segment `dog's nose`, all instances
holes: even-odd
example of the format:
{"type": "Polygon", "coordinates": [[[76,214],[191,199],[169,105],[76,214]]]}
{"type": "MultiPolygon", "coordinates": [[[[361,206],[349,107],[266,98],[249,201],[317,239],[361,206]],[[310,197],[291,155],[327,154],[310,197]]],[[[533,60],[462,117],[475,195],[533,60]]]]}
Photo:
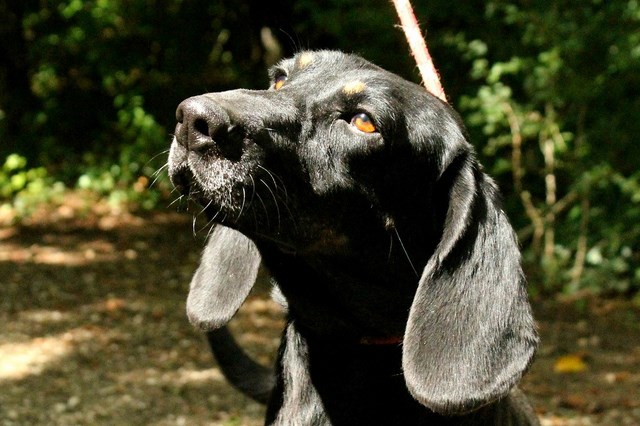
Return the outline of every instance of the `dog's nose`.
{"type": "Polygon", "coordinates": [[[205,149],[219,143],[226,138],[230,125],[228,116],[224,109],[211,99],[205,96],[197,96],[184,100],[178,107],[176,111],[176,118],[178,122],[176,126],[175,133],[176,141],[189,150],[196,151],[205,149]]]}

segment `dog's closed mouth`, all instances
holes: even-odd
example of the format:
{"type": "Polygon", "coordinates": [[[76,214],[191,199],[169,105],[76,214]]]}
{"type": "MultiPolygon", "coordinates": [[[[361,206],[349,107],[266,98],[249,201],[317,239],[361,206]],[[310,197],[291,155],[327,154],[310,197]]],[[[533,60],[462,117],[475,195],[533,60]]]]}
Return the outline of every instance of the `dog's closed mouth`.
{"type": "Polygon", "coordinates": [[[188,196],[190,192],[194,176],[190,168],[186,164],[183,165],[171,175],[171,180],[176,190],[182,195],[188,196]]]}

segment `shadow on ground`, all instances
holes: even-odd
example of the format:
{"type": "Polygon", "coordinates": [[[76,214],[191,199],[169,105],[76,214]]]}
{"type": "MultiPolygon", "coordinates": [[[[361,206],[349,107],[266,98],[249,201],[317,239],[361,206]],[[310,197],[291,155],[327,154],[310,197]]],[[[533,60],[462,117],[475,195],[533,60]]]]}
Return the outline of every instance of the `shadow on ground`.
{"type": "MultiPolygon", "coordinates": [[[[184,306],[189,282],[203,246],[202,237],[193,237],[188,216],[156,213],[145,217],[127,215],[67,220],[0,229],[0,386],[0,425],[114,425],[123,424],[174,425],[262,425],[263,408],[229,387],[216,367],[200,334],[194,331],[185,318],[184,306]]],[[[627,302],[616,300],[591,300],[582,309],[553,302],[535,302],[543,343],[538,356],[522,386],[531,398],[545,425],[640,425],[640,313],[627,302]]],[[[268,289],[263,285],[249,300],[231,325],[242,344],[258,359],[265,363],[271,362],[277,347],[282,321],[277,305],[268,299],[268,289]]]]}

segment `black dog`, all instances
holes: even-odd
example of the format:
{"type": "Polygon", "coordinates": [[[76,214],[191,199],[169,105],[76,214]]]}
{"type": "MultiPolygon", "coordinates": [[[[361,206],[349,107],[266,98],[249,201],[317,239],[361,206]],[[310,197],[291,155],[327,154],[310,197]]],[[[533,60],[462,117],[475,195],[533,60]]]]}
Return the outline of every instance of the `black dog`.
{"type": "MultiPolygon", "coordinates": [[[[220,224],[213,230],[191,285],[187,306],[189,319],[202,330],[218,329],[229,321],[252,288],[261,260],[273,276],[288,306],[288,324],[282,340],[273,389],[262,369],[255,369],[257,393],[270,393],[266,424],[303,425],[538,424],[530,407],[514,387],[530,364],[538,340],[528,300],[515,236],[502,209],[495,184],[481,170],[458,116],[449,106],[419,87],[354,56],[336,52],[302,52],[271,70],[272,86],[266,91],[237,90],[188,98],[177,109],[178,122],[169,160],[169,174],[177,188],[203,204],[210,219],[220,224]]],[[[252,364],[242,357],[225,361],[227,373],[238,378],[252,364]]],[[[217,348],[215,332],[209,336],[223,358],[237,349],[223,335],[217,348]]]]}

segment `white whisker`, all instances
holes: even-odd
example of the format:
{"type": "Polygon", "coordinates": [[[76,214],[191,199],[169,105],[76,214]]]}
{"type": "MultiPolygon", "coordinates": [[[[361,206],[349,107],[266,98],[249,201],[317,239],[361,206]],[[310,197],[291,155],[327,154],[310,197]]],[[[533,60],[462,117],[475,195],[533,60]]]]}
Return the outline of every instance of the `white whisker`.
{"type": "Polygon", "coordinates": [[[238,215],[235,220],[237,222],[240,218],[241,217],[244,210],[246,198],[246,192],[244,187],[242,187],[242,195],[243,193],[242,200],[242,204],[238,215]]]}
{"type": "Polygon", "coordinates": [[[145,163],[145,166],[147,166],[153,161],[157,158],[162,155],[167,154],[170,152],[170,149],[166,149],[162,151],[155,155],[145,163]]]}
{"type": "Polygon", "coordinates": [[[270,224],[268,211],[264,202],[258,192],[256,190],[255,194],[262,206],[265,213],[265,218],[267,226],[268,227],[270,228],[270,224]]]}
{"type": "Polygon", "coordinates": [[[253,202],[254,197],[256,193],[256,188],[255,181],[253,177],[254,176],[249,175],[249,177],[251,181],[252,189],[252,193],[248,204],[251,206],[253,202]]]}
{"type": "Polygon", "coordinates": [[[153,181],[149,184],[149,188],[152,188],[155,184],[160,178],[161,177],[161,173],[168,169],[168,163],[167,163],[164,165],[152,174],[151,176],[153,179],[153,181]]]}
{"type": "MultiPolygon", "coordinates": [[[[215,228],[216,225],[214,224],[215,225],[211,226],[210,227],[205,238],[205,241],[208,240],[211,234],[215,228]]],[[[210,224],[213,220],[209,222],[210,224]]]]}
{"type": "Polygon", "coordinates": [[[151,177],[155,177],[158,176],[158,175],[169,167],[169,165],[170,164],[166,163],[165,164],[155,171],[151,176],[151,177]]]}
{"type": "Polygon", "coordinates": [[[276,210],[277,218],[278,230],[280,230],[281,224],[281,218],[278,200],[277,199],[274,193],[268,185],[263,179],[260,179],[260,181],[267,189],[273,198],[276,210]]]}
{"type": "Polygon", "coordinates": [[[420,276],[419,275],[405,247],[397,229],[396,227],[393,228],[397,237],[401,247],[413,271],[418,278],[420,276]]]}
{"type": "Polygon", "coordinates": [[[184,195],[180,195],[180,196],[170,203],[167,207],[168,208],[172,207],[175,204],[182,201],[184,197],[184,195]]]}
{"type": "Polygon", "coordinates": [[[218,210],[214,215],[198,232],[201,232],[208,227],[209,227],[209,231],[207,233],[207,237],[205,238],[208,238],[211,232],[212,228],[214,228],[215,227],[210,225],[213,223],[214,223],[215,219],[216,219],[220,212],[220,210],[218,210]]]}
{"type": "Polygon", "coordinates": [[[203,208],[198,214],[198,216],[205,212],[208,207],[213,203],[213,200],[210,200],[208,204],[205,206],[203,208]]]}
{"type": "MultiPolygon", "coordinates": [[[[276,175],[266,168],[260,165],[258,165],[258,167],[265,171],[269,176],[273,182],[276,193],[280,189],[278,184],[276,180],[276,175]]],[[[285,196],[285,200],[288,199],[288,195],[286,187],[283,181],[279,176],[278,179],[281,182],[282,186],[282,192],[283,192],[285,196]]]]}
{"type": "Polygon", "coordinates": [[[197,234],[196,227],[197,218],[197,215],[194,215],[192,221],[192,231],[194,238],[197,234]]]}

